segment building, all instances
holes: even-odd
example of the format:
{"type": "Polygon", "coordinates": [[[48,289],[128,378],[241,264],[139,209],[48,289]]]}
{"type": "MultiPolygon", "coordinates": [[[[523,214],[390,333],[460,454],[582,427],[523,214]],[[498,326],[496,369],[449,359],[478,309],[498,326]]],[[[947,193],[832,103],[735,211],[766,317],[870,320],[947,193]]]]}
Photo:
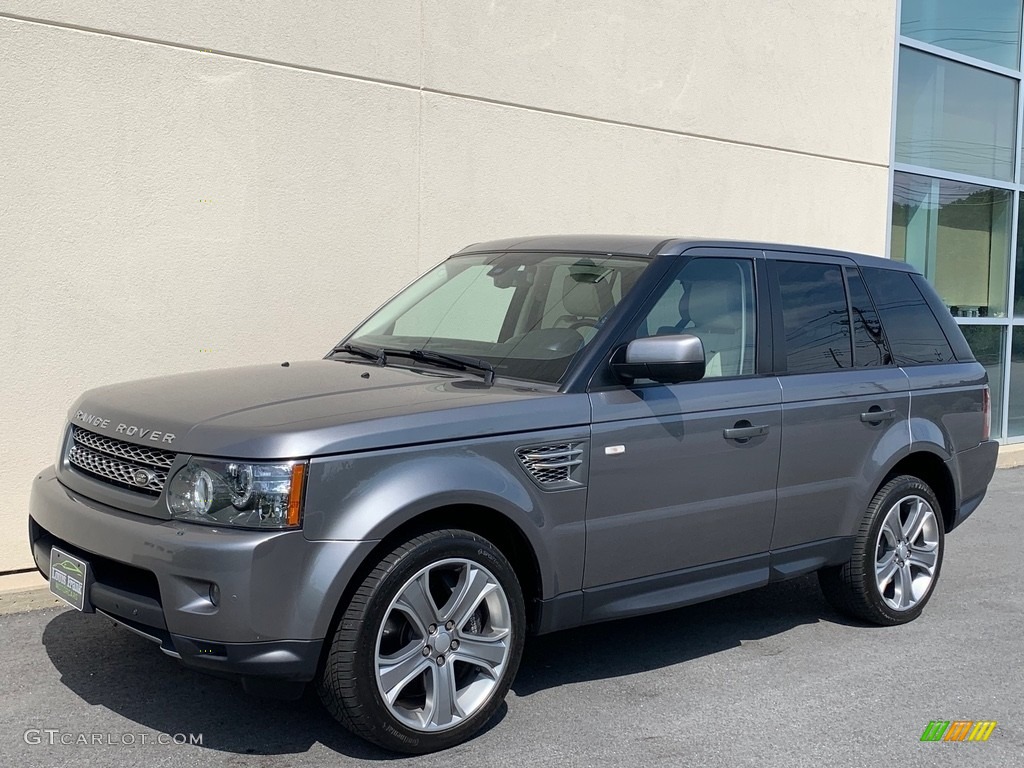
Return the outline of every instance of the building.
{"type": "Polygon", "coordinates": [[[52,459],[66,410],[79,391],[105,383],[199,368],[320,356],[361,317],[416,274],[467,243],[516,234],[548,232],[644,232],[794,242],[910,259],[936,282],[992,376],[999,435],[1024,437],[1024,385],[1012,368],[1024,355],[1024,281],[1016,278],[1021,136],[1020,1],[868,0],[859,3],[576,0],[565,3],[391,0],[370,3],[263,0],[240,4],[200,2],[77,3],[66,0],[0,0],[0,253],[0,361],[6,398],[0,441],[0,574],[30,568],[24,519],[33,474],[52,459]]]}
{"type": "Polygon", "coordinates": [[[1021,182],[1021,3],[1017,0],[987,0],[975,4],[950,0],[903,0],[900,10],[895,120],[893,136],[892,193],[890,256],[915,264],[935,285],[960,324],[978,358],[988,367],[993,398],[993,432],[1006,441],[1024,438],[1024,257],[1018,240],[1021,182]]]}

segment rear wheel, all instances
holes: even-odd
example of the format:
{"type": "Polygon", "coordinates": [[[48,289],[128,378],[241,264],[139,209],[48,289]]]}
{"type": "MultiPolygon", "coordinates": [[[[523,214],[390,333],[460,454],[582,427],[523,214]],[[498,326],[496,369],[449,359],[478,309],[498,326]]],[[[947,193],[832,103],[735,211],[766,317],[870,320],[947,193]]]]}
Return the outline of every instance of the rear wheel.
{"type": "Polygon", "coordinates": [[[929,486],[916,477],[906,475],[893,478],[877,492],[867,510],[855,540],[851,559],[844,565],[819,571],[819,581],[826,597],[833,606],[847,615],[880,625],[895,625],[908,622],[920,615],[934,590],[940,572],[944,547],[944,533],[939,502],[929,486]]]}
{"type": "Polygon", "coordinates": [[[319,684],[321,698],[334,716],[351,731],[387,749],[420,754],[446,748],[464,741],[486,724],[503,701],[519,666],[525,633],[525,609],[520,585],[507,559],[491,542],[464,530],[441,530],[418,537],[390,552],[359,586],[339,622],[319,684]]]}

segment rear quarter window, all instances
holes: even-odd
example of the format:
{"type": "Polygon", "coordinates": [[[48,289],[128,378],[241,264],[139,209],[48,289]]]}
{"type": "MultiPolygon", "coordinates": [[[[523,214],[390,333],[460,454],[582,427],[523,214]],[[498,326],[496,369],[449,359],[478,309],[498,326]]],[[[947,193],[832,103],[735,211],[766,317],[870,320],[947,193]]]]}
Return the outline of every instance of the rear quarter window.
{"type": "Polygon", "coordinates": [[[916,284],[911,273],[877,268],[865,268],[863,272],[864,279],[879,314],[895,363],[901,366],[956,362],[957,358],[938,320],[916,284]]]}

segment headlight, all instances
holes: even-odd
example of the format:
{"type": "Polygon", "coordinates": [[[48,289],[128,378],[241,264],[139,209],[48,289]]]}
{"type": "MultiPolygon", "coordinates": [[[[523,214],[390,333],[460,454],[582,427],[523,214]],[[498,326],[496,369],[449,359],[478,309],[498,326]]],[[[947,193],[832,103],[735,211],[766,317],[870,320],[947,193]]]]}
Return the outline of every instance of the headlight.
{"type": "Polygon", "coordinates": [[[168,486],[167,497],[172,518],[213,525],[227,525],[248,528],[294,528],[300,526],[305,475],[307,464],[303,462],[271,464],[208,460],[193,458],[175,474],[168,486]]]}

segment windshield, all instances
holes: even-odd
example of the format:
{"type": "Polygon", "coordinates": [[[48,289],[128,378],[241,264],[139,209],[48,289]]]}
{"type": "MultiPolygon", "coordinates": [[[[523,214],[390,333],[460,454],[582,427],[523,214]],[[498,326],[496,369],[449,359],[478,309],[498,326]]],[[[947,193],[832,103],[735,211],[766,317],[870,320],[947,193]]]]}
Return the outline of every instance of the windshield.
{"type": "MultiPolygon", "coordinates": [[[[345,341],[364,349],[424,350],[475,359],[493,367],[495,375],[555,384],[563,377],[575,356],[589,343],[649,263],[646,259],[622,256],[512,252],[514,253],[455,256],[430,271],[388,302],[345,341]]],[[[404,358],[399,364],[415,364],[404,358]]]]}

